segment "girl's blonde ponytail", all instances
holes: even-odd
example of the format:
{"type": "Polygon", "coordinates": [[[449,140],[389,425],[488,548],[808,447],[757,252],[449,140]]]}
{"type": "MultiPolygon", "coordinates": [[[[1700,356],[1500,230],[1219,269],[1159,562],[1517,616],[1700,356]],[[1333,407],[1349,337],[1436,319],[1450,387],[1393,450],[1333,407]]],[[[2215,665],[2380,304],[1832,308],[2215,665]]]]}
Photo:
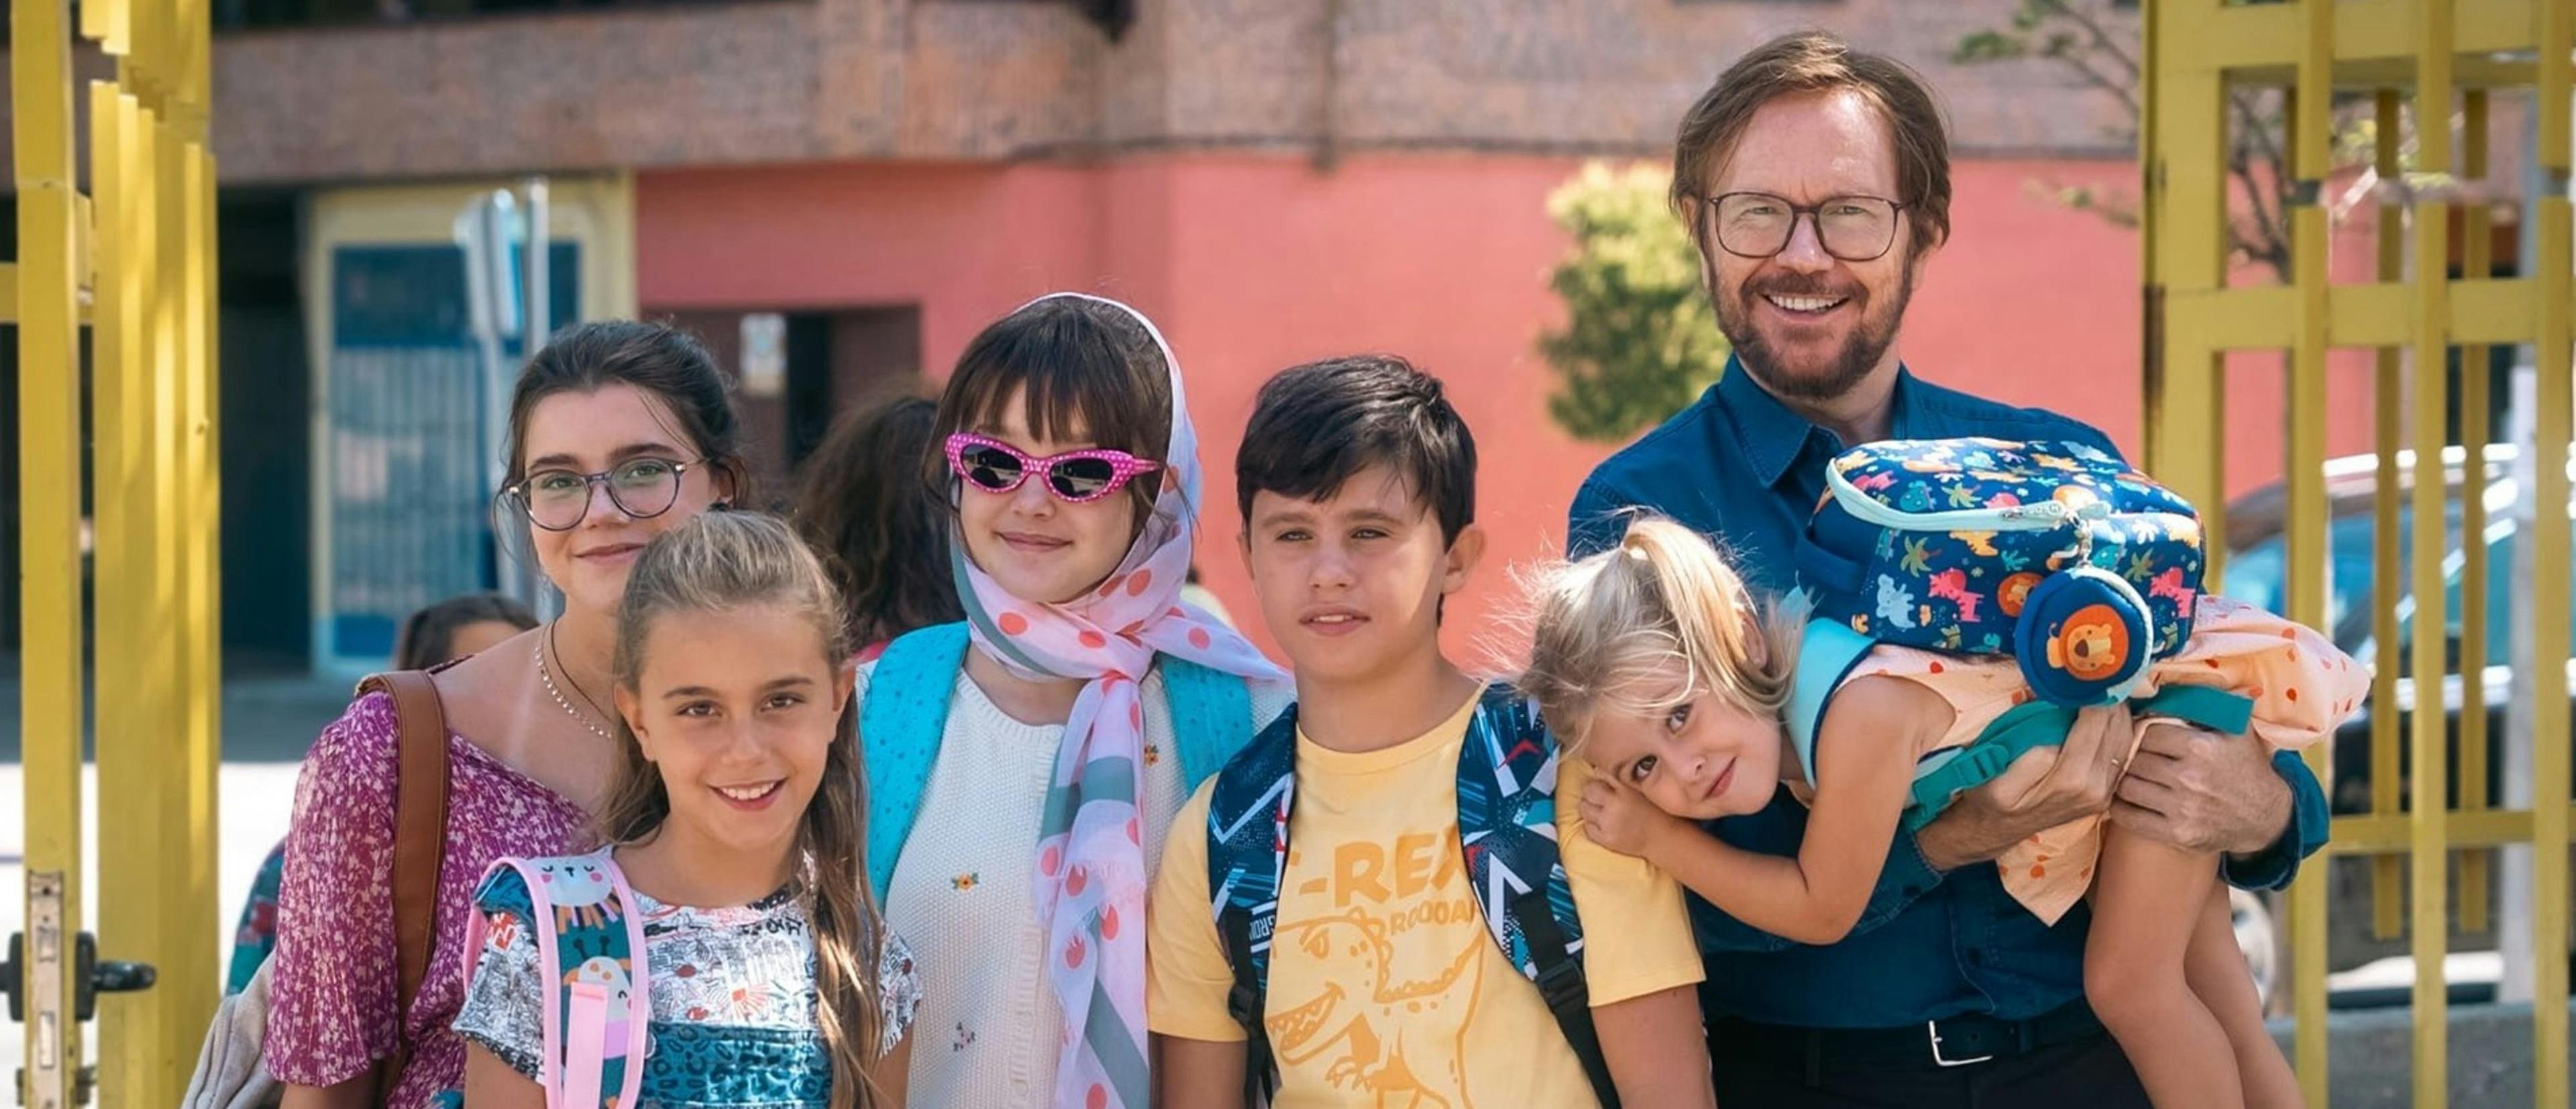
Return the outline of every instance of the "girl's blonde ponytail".
{"type": "Polygon", "coordinates": [[[1707,692],[1749,712],[1776,716],[1787,703],[1798,638],[1797,605],[1764,605],[1705,537],[1664,517],[1639,514],[1617,547],[1540,571],[1532,587],[1535,622],[1530,662],[1520,682],[1568,744],[1579,744],[1593,717],[1605,707],[1622,713],[1651,714],[1668,710],[1707,692]]]}

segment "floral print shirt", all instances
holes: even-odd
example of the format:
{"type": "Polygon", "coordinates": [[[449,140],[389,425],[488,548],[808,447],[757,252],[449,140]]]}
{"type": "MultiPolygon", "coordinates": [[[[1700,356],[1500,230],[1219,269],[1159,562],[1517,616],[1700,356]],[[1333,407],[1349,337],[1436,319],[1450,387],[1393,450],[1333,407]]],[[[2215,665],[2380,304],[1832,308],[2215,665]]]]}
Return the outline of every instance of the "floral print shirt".
{"type": "Polygon", "coordinates": [[[271,1004],[263,1051],[272,1074],[285,1083],[322,1088],[352,1079],[393,1054],[398,1040],[409,1047],[408,1062],[388,1101],[392,1109],[421,1109],[439,1092],[462,1085],[464,1044],[450,1029],[463,998],[463,948],[473,891],[488,865],[500,856],[556,856],[588,847],[584,810],[457,734],[449,737],[450,790],[444,855],[438,887],[436,940],[426,978],[412,1010],[397,1016],[396,950],[390,884],[398,758],[396,715],[391,697],[377,692],[360,698],[316,739],[300,775],[279,890],[271,1004]]]}

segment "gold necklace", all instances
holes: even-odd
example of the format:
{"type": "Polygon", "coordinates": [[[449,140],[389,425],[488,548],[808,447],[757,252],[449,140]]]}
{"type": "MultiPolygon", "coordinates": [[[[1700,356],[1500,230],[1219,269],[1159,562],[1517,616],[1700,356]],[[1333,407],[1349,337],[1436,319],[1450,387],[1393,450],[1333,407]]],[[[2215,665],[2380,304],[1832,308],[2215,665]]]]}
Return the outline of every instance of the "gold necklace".
{"type": "Polygon", "coordinates": [[[600,738],[615,741],[615,736],[598,725],[591,716],[580,712],[559,691],[552,677],[545,655],[553,643],[554,627],[550,622],[545,636],[535,645],[532,654],[545,689],[562,710],[600,738]]]}

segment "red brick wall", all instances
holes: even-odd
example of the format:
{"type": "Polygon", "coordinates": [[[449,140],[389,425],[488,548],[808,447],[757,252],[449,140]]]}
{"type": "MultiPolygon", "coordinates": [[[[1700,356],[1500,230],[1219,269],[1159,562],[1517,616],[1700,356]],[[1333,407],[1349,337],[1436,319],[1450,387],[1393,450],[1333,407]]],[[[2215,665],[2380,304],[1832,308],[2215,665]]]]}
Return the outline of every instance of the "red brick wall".
{"type": "Polygon", "coordinates": [[[1116,44],[1067,4],[1004,0],[737,0],[394,25],[227,32],[215,44],[215,144],[228,182],[249,183],[414,179],[528,171],[782,163],[860,159],[983,160],[1183,149],[1290,150],[1305,153],[1433,148],[1530,152],[1650,152],[1665,148],[1681,112],[1729,60],[1771,34],[1814,24],[1915,63],[1943,93],[1962,151],[2105,154],[2127,149],[2116,107],[2044,63],[1955,68],[1946,55],[1964,32],[2005,23],[2016,0],[1843,0],[1836,2],[1616,0],[1143,0],[1140,21],[1116,44]]]}

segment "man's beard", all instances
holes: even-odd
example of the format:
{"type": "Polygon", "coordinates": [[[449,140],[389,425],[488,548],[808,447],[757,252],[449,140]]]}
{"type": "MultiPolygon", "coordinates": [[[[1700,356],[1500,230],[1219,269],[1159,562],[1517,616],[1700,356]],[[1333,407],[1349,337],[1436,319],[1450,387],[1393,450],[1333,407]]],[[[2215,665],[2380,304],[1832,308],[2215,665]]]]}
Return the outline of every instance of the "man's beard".
{"type": "Polygon", "coordinates": [[[1746,371],[1775,396],[1788,401],[1827,402],[1844,396],[1875,368],[1893,344],[1912,291],[1913,274],[1910,266],[1900,268],[1898,285],[1890,302],[1883,308],[1859,288],[1838,288],[1824,281],[1781,277],[1743,287],[1735,297],[1713,297],[1719,325],[1746,371]],[[1755,298],[1768,294],[1790,296],[1850,296],[1864,298],[1862,319],[1837,352],[1819,371],[1787,373],[1752,319],[1755,298]]]}

